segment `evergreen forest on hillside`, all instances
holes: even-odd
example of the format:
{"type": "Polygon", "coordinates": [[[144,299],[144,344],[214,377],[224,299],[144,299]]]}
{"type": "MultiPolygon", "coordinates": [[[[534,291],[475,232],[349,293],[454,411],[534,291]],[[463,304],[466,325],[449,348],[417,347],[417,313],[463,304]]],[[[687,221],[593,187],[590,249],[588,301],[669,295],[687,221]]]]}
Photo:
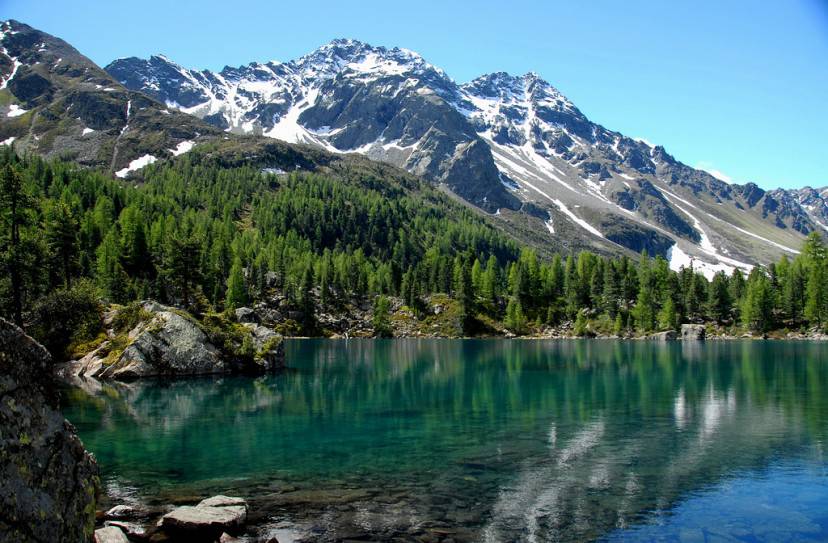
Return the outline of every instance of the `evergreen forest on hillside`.
{"type": "Polygon", "coordinates": [[[718,273],[710,281],[690,267],[674,272],[663,257],[605,257],[587,252],[541,258],[531,248],[521,247],[477,212],[451,199],[430,185],[409,176],[386,176],[359,166],[334,172],[270,172],[248,165],[222,166],[196,150],[174,161],[148,166],[137,183],[112,179],[108,174],[38,157],[20,157],[7,147],[0,156],[0,267],[0,314],[39,335],[58,334],[67,342],[86,340],[96,327],[81,315],[93,312],[98,300],[120,304],[151,298],[198,315],[229,310],[282,296],[296,317],[288,330],[301,335],[324,335],[315,318],[319,312],[337,313],[355,302],[374,306],[371,324],[379,336],[393,333],[388,318],[392,298],[416,315],[425,315],[432,295],[446,295],[456,307],[466,336],[507,330],[517,335],[537,333],[544,326],[570,325],[573,335],[646,333],[677,328],[682,322],[709,323],[762,333],[777,329],[822,328],[828,318],[828,278],[825,247],[820,235],[811,234],[799,255],[744,272],[718,273]]]}

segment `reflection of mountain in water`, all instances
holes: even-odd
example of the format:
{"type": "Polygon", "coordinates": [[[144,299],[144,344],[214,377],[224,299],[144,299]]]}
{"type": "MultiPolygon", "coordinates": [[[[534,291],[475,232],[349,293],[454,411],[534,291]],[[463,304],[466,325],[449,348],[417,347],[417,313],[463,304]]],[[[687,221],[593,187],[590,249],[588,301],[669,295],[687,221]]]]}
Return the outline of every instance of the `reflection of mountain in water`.
{"type": "Polygon", "coordinates": [[[256,379],[234,378],[106,385],[91,395],[72,393],[66,411],[106,471],[150,494],[157,491],[156,483],[193,487],[237,484],[245,494],[261,492],[260,506],[294,513],[310,523],[326,523],[330,537],[356,529],[377,536],[409,535],[439,526],[467,528],[454,539],[519,540],[586,540],[642,520],[647,514],[671,508],[679,500],[734,473],[766,466],[775,460],[802,459],[822,466],[828,402],[820,392],[828,383],[828,364],[819,345],[806,343],[726,342],[691,345],[603,341],[462,341],[400,340],[392,341],[297,341],[287,345],[294,372],[256,379]],[[299,487],[297,491],[273,494],[273,479],[299,487]]]}

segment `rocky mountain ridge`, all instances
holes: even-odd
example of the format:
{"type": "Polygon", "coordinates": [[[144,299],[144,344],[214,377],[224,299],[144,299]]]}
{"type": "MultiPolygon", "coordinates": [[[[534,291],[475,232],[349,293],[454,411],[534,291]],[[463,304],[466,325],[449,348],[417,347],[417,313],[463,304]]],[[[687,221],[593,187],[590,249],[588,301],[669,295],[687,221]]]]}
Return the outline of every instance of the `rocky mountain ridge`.
{"type": "Polygon", "coordinates": [[[18,151],[31,152],[50,157],[72,160],[84,165],[102,167],[121,177],[155,160],[172,157],[192,147],[195,143],[220,135],[220,131],[185,114],[166,108],[143,93],[128,90],[66,42],[22,23],[11,20],[0,23],[0,142],[7,145],[13,144],[18,151]]]}
{"type": "Polygon", "coordinates": [[[215,72],[186,69],[165,57],[118,59],[103,71],[63,41],[13,20],[0,24],[0,143],[13,145],[18,149],[109,169],[112,174],[126,178],[152,162],[181,155],[200,142],[234,138],[233,133],[308,144],[333,154],[354,153],[397,166],[435,183],[492,215],[500,226],[539,247],[566,252],[588,249],[604,254],[648,252],[669,258],[672,269],[693,265],[707,275],[773,261],[782,254],[795,255],[806,233],[826,230],[828,214],[824,191],[811,189],[765,191],[754,184],[732,185],[679,162],[662,147],[621,135],[589,120],[569,99],[535,73],[514,76],[501,72],[485,75],[462,85],[412,51],[372,46],[355,40],[336,40],[294,61],[257,63],[215,72]]]}
{"type": "Polygon", "coordinates": [[[377,47],[353,40],[335,40],[304,56],[289,62],[254,63],[217,72],[189,70],[164,57],[118,59],[105,69],[128,88],[145,92],[172,107],[197,116],[226,131],[259,134],[288,141],[313,144],[334,152],[357,152],[393,164],[447,186],[458,195],[491,213],[508,215],[520,208],[534,217],[535,228],[547,230],[551,243],[576,236],[599,250],[645,250],[667,256],[675,268],[692,263],[707,273],[765,262],[782,254],[795,254],[804,234],[821,229],[819,212],[789,191],[765,191],[753,184],[732,185],[681,163],[660,147],[613,132],[589,120],[569,99],[535,73],[514,76],[501,72],[488,74],[462,85],[412,51],[377,47]]]}

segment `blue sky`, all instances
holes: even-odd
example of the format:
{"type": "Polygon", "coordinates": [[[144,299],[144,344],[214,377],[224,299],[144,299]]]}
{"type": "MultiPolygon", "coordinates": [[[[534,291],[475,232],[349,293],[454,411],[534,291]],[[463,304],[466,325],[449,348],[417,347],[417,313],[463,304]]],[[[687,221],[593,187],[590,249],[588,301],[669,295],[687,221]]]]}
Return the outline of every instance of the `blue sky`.
{"type": "Polygon", "coordinates": [[[256,61],[293,59],[337,37],[349,37],[375,44],[413,49],[461,83],[487,72],[502,71],[519,74],[535,70],[566,95],[588,116],[606,127],[665,146],[670,153],[690,165],[721,172],[738,182],[754,181],[765,188],[828,185],[828,0],[789,0],[778,2],[737,0],[715,1],[502,1],[324,2],[315,0],[256,2],[167,0],[163,2],[0,0],[0,18],[15,18],[63,38],[101,66],[118,57],[163,53],[187,67],[216,69],[256,61]]]}

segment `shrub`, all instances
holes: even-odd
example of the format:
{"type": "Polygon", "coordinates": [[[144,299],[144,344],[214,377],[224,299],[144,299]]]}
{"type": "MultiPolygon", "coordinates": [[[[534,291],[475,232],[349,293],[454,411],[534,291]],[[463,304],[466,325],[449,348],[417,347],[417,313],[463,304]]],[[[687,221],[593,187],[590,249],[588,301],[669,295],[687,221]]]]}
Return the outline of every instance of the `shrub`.
{"type": "Polygon", "coordinates": [[[135,301],[117,311],[112,321],[112,325],[115,330],[119,332],[125,332],[131,330],[140,323],[147,321],[152,318],[152,314],[144,309],[141,302],[135,301]]]}
{"type": "Polygon", "coordinates": [[[38,341],[46,347],[56,360],[63,360],[70,356],[70,346],[90,342],[98,336],[101,330],[101,308],[96,287],[90,280],[80,280],[68,289],[58,289],[43,296],[34,305],[29,315],[30,324],[29,331],[38,341]]]}

